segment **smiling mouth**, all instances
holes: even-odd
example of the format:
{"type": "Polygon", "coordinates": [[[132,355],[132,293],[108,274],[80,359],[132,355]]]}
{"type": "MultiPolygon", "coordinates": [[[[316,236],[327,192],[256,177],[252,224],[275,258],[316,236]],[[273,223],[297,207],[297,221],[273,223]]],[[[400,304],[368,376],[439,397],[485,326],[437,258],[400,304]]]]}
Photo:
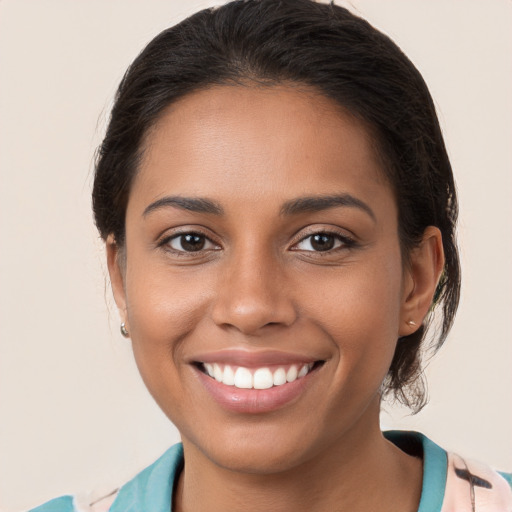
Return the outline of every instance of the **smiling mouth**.
{"type": "Polygon", "coordinates": [[[233,386],[240,389],[269,389],[273,387],[278,387],[295,381],[304,377],[324,364],[324,361],[316,361],[308,363],[293,364],[278,366],[264,366],[256,368],[250,368],[218,363],[207,363],[197,362],[196,365],[199,370],[218,382],[228,386],[233,386]]]}

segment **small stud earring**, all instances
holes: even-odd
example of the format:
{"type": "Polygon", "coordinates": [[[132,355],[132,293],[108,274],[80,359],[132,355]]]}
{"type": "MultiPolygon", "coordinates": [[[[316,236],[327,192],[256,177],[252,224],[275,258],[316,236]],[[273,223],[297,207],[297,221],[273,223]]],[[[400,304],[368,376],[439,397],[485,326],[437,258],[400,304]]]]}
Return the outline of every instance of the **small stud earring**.
{"type": "Polygon", "coordinates": [[[130,337],[129,333],[127,330],[124,322],[122,322],[120,326],[120,331],[123,337],[128,338],[130,337]]]}
{"type": "Polygon", "coordinates": [[[407,324],[414,327],[417,326],[416,322],[412,321],[414,320],[411,320],[407,321],[407,324]]]}

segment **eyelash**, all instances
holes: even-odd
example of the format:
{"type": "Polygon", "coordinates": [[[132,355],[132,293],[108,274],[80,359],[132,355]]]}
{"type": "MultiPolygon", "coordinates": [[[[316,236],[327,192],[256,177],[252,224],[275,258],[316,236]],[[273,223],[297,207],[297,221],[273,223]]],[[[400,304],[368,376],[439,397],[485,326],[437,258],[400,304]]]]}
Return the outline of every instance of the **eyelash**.
{"type": "MultiPolygon", "coordinates": [[[[357,244],[355,240],[346,234],[331,230],[318,230],[308,234],[293,244],[291,250],[322,255],[332,254],[341,250],[345,250],[355,247],[357,244]],[[335,246],[324,251],[306,250],[294,248],[298,245],[308,240],[311,246],[311,241],[314,237],[320,235],[334,238],[334,244],[341,242],[338,247],[335,246]]],[[[206,235],[198,231],[185,231],[173,234],[164,238],[158,245],[168,251],[176,255],[181,256],[188,257],[200,254],[204,254],[204,251],[219,250],[219,246],[206,235]],[[215,248],[206,249],[202,248],[196,251],[189,251],[176,249],[170,246],[171,241],[182,239],[187,235],[192,236],[199,237],[207,243],[212,244],[215,248]]]]}
{"type": "MultiPolygon", "coordinates": [[[[218,245],[214,242],[207,236],[203,233],[196,231],[190,230],[192,231],[186,231],[175,233],[171,235],[166,237],[160,242],[159,242],[158,246],[163,248],[167,251],[179,256],[188,257],[203,253],[206,250],[202,248],[196,251],[189,251],[176,249],[171,247],[170,243],[175,240],[179,240],[181,238],[183,244],[183,238],[187,236],[192,236],[199,237],[205,241],[206,244],[208,242],[217,248],[213,250],[217,250],[218,245]]],[[[213,249],[205,249],[207,250],[211,250],[213,249]]]]}
{"type": "Polygon", "coordinates": [[[292,245],[292,250],[318,254],[321,255],[326,255],[335,253],[339,251],[352,248],[356,246],[356,241],[346,234],[331,230],[318,230],[310,233],[303,237],[297,242],[292,245]],[[335,246],[324,251],[306,250],[296,249],[295,247],[300,244],[309,240],[309,244],[312,246],[313,237],[322,235],[334,239],[334,244],[340,241],[340,246],[335,246]]]}

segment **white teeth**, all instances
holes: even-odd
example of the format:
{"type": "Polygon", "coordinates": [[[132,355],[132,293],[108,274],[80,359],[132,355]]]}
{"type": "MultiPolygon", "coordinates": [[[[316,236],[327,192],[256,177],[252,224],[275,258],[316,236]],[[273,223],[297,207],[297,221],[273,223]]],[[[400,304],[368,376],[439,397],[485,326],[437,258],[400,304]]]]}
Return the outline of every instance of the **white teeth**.
{"type": "Polygon", "coordinates": [[[297,377],[299,378],[303,377],[307,374],[309,370],[308,365],[304,365],[300,370],[297,377]]]}
{"type": "Polygon", "coordinates": [[[212,364],[210,363],[204,363],[204,366],[207,372],[210,377],[214,377],[214,369],[212,364]]]}
{"type": "Polygon", "coordinates": [[[253,385],[254,389],[267,389],[273,387],[273,376],[269,368],[261,368],[256,370],[253,377],[253,385]]]}
{"type": "Polygon", "coordinates": [[[223,372],[219,365],[216,362],[213,366],[213,375],[216,381],[217,380],[218,382],[222,382],[223,378],[223,372]]]}
{"type": "Polygon", "coordinates": [[[235,375],[233,369],[228,365],[227,364],[224,370],[222,382],[226,385],[233,386],[235,383],[235,375]]]}
{"type": "Polygon", "coordinates": [[[274,386],[278,386],[282,385],[286,383],[286,373],[284,369],[285,368],[279,368],[274,372],[273,379],[273,384],[274,386]]]}
{"type": "Polygon", "coordinates": [[[296,380],[298,375],[297,365],[292,365],[289,369],[286,375],[286,378],[287,382],[292,382],[296,380]]]}
{"type": "Polygon", "coordinates": [[[315,363],[303,364],[299,369],[299,365],[291,365],[287,370],[283,367],[279,367],[273,372],[267,367],[260,368],[253,370],[243,367],[237,367],[236,372],[232,366],[215,363],[204,363],[203,366],[206,373],[217,381],[229,386],[233,386],[243,389],[268,389],[274,386],[279,386],[293,382],[299,378],[306,376],[313,367],[315,363]]]}
{"type": "Polygon", "coordinates": [[[239,367],[236,371],[234,378],[234,384],[236,388],[251,389],[253,386],[253,380],[251,372],[247,368],[239,367]]]}

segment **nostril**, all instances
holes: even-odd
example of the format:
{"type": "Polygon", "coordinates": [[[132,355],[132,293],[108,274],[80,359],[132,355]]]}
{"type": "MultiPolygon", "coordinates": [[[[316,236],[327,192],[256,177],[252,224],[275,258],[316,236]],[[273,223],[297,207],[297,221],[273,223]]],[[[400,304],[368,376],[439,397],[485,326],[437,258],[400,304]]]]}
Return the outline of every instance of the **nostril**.
{"type": "Polygon", "coordinates": [[[231,326],[246,334],[255,334],[264,327],[289,326],[297,320],[297,312],[286,291],[286,287],[276,282],[270,283],[265,279],[246,279],[235,272],[229,279],[218,293],[211,310],[211,318],[217,325],[225,327],[231,326]]]}

